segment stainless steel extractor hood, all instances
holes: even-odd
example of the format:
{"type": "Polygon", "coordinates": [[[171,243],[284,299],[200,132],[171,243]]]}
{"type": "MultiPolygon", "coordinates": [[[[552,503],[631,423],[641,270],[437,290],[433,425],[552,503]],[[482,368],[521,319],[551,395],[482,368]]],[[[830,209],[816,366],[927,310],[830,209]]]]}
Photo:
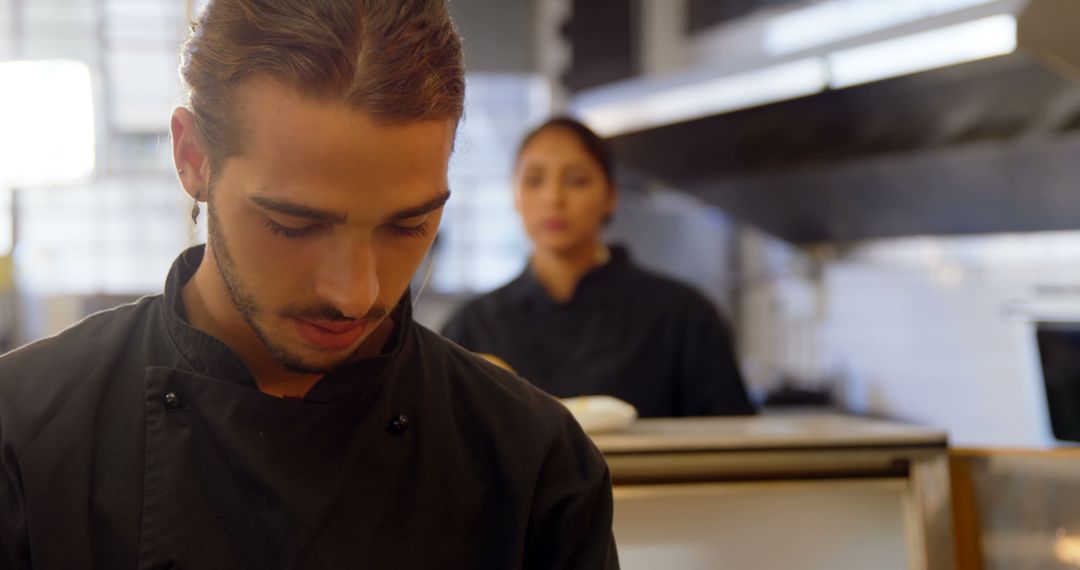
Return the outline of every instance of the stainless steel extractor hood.
{"type": "Polygon", "coordinates": [[[856,240],[898,235],[1080,229],[1080,84],[1080,4],[1080,0],[888,0],[894,8],[919,4],[924,11],[897,18],[891,25],[849,17],[833,30],[814,25],[830,15],[826,9],[860,4],[846,0],[830,0],[805,9],[773,15],[771,22],[754,21],[761,44],[772,48],[660,79],[632,80],[581,94],[571,107],[611,140],[621,162],[716,204],[735,217],[795,243],[856,240]],[[768,35],[786,24],[789,36],[768,35]]]}

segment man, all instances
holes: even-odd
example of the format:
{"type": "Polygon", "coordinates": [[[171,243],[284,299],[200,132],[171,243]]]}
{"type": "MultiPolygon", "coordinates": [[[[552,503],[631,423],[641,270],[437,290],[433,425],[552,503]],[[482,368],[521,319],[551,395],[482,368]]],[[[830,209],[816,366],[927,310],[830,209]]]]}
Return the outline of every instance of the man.
{"type": "Polygon", "coordinates": [[[180,254],[167,279],[164,293],[89,318],[58,335],[0,358],[0,569],[33,569],[618,568],[611,532],[611,494],[608,472],[599,454],[559,403],[412,322],[407,284],[433,239],[447,197],[446,171],[464,92],[460,43],[441,0],[212,0],[193,27],[180,62],[190,104],[174,112],[171,125],[175,161],[184,190],[208,208],[208,244],[180,254]]]}

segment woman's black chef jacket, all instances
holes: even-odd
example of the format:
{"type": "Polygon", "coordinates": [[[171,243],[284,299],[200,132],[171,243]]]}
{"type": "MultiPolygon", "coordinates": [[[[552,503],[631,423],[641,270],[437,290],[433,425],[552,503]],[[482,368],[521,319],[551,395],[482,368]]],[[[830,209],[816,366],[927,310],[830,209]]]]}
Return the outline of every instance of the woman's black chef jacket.
{"type": "Polygon", "coordinates": [[[186,324],[179,290],[202,259],[202,247],[181,254],[170,274],[164,294],[92,316],[58,335],[0,357],[0,569],[76,570],[93,569],[509,569],[618,568],[611,532],[612,499],[607,468],[600,455],[562,406],[526,383],[474,357],[412,321],[407,294],[395,313],[397,326],[384,354],[322,378],[303,400],[280,399],[260,393],[243,363],[224,344],[186,324]]]}
{"type": "Polygon", "coordinates": [[[569,303],[555,302],[529,270],[505,286],[470,302],[450,319],[442,333],[469,350],[499,356],[525,378],[556,397],[608,394],[633,404],[642,417],[662,417],[753,414],[754,410],[748,399],[733,350],[730,330],[711,303],[691,287],[635,267],[625,249],[615,246],[608,261],[582,277],[569,303]]]}

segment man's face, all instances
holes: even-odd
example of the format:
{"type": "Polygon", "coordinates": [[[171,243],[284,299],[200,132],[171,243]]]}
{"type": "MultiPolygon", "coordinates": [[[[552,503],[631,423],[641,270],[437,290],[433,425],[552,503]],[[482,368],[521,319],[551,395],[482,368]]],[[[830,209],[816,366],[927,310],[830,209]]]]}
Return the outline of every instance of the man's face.
{"type": "Polygon", "coordinates": [[[434,239],[448,193],[446,173],[455,128],[451,119],[390,125],[375,122],[368,114],[339,104],[315,102],[271,81],[255,80],[241,88],[238,108],[243,112],[244,152],[226,160],[220,172],[212,174],[209,201],[209,248],[235,307],[278,363],[293,372],[324,373],[358,358],[365,340],[393,310],[434,239]]]}

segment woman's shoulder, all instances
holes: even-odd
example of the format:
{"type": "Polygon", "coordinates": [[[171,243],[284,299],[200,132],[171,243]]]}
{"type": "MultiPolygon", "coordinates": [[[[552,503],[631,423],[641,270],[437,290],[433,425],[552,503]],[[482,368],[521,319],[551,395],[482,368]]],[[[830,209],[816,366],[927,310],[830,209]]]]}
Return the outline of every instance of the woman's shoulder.
{"type": "Polygon", "coordinates": [[[475,296],[462,304],[460,312],[469,313],[483,313],[494,311],[512,310],[513,307],[520,305],[523,299],[528,293],[527,276],[520,275],[509,282],[493,290],[475,296]]]}
{"type": "Polygon", "coordinates": [[[678,279],[635,264],[626,267],[626,282],[628,289],[642,296],[679,303],[696,305],[707,304],[711,307],[711,303],[699,289],[693,285],[678,279]]]}
{"type": "MultiPolygon", "coordinates": [[[[441,329],[441,333],[452,340],[466,345],[475,344],[475,337],[479,334],[479,330],[487,330],[498,325],[519,312],[523,306],[520,280],[520,276],[514,280],[492,291],[478,295],[462,303],[450,316],[441,329]]],[[[476,345],[467,347],[477,349],[476,345]]]]}

